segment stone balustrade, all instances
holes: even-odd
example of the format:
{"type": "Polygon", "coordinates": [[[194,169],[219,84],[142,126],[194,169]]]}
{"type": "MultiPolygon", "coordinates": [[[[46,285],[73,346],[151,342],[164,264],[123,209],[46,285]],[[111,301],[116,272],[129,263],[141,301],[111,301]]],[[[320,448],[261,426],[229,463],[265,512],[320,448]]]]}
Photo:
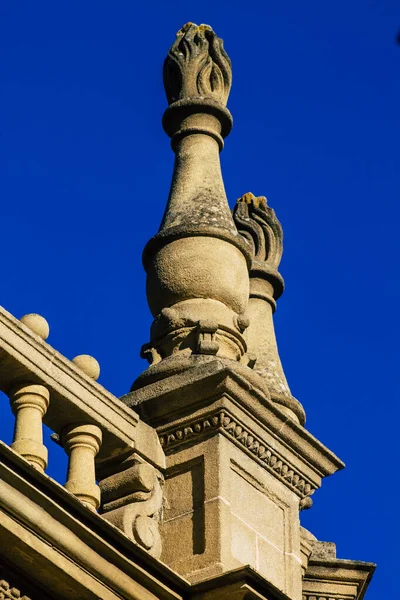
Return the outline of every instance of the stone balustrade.
{"type": "Polygon", "coordinates": [[[46,341],[49,334],[49,327],[45,319],[39,315],[29,314],[18,320],[0,306],[0,389],[8,396],[15,419],[14,434],[11,448],[32,465],[39,472],[44,473],[48,464],[48,450],[43,442],[43,423],[55,433],[51,437],[63,447],[68,457],[68,465],[65,488],[87,507],[123,530],[125,534],[155,556],[160,554],[161,548],[158,530],[158,518],[162,501],[162,472],[165,466],[164,455],[155,431],[139,419],[138,415],[96,382],[100,374],[100,367],[96,359],[88,355],[79,355],[71,361],[57,352],[46,341]],[[105,489],[105,502],[101,497],[101,488],[105,489]]]}

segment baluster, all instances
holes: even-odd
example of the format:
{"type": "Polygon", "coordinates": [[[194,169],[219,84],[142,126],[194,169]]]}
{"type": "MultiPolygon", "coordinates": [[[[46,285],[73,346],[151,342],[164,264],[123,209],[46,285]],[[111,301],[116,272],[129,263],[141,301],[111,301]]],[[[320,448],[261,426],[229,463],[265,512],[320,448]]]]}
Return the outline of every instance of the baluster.
{"type": "Polygon", "coordinates": [[[69,461],[67,479],[65,486],[67,490],[74,494],[82,503],[92,510],[97,510],[100,505],[100,490],[96,483],[95,470],[95,457],[100,448],[102,439],[102,433],[100,428],[95,425],[89,424],[75,424],[64,429],[61,436],[61,442],[69,457],[69,461]]]}
{"type": "MultiPolygon", "coordinates": [[[[100,505],[100,490],[96,483],[95,468],[95,458],[100,448],[102,440],[102,433],[99,427],[89,424],[82,424],[80,425],[73,425],[63,431],[61,440],[64,447],[69,456],[69,463],[67,479],[65,487],[78,498],[84,504],[92,510],[97,510],[100,505]]],[[[100,374],[100,368],[99,364],[95,358],[89,355],[78,355],[71,361],[90,377],[96,381],[100,374]]]]}
{"type": "Polygon", "coordinates": [[[48,454],[47,449],[43,444],[43,432],[42,419],[47,410],[49,403],[49,391],[44,386],[35,384],[23,384],[11,391],[10,396],[10,402],[15,418],[14,440],[10,447],[28,460],[32,466],[43,472],[47,466],[47,462],[48,454]]]}
{"type": "MultiPolygon", "coordinates": [[[[43,444],[43,432],[42,419],[47,410],[49,403],[49,391],[42,385],[27,382],[19,384],[12,389],[9,394],[12,410],[15,416],[14,440],[11,447],[21,455],[37,469],[43,472],[47,466],[48,454],[47,449],[43,444]]],[[[49,325],[43,317],[34,313],[22,316],[21,322],[40,338],[45,341],[49,335],[49,325]]]]}

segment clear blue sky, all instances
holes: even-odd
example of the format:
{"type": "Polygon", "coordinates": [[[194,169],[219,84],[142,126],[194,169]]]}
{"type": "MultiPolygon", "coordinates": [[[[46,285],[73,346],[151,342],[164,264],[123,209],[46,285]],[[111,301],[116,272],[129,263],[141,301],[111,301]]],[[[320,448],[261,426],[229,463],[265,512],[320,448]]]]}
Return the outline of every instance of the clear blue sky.
{"type": "MultiPolygon", "coordinates": [[[[95,355],[102,366],[100,382],[118,396],[124,394],[145,364],[139,357],[140,345],[148,340],[150,317],[145,298],[145,281],[141,263],[141,249],[158,228],[168,194],[173,156],[160,122],[166,103],[162,85],[162,62],[178,28],[187,21],[210,23],[223,39],[233,62],[234,81],[229,106],[236,122],[221,159],[230,203],[248,190],[267,196],[285,227],[285,252],[281,270],[287,286],[275,317],[281,355],[292,391],[308,412],[308,428],[347,463],[346,470],[328,479],[314,497],[314,507],[302,516],[303,523],[321,539],[337,542],[338,557],[374,561],[380,564],[367,599],[395,598],[399,527],[398,504],[399,342],[399,281],[400,47],[394,42],[400,23],[400,5],[397,0],[310,2],[233,1],[171,2],[100,1],[38,2],[2,0],[0,8],[0,83],[1,305],[17,316],[39,311],[51,324],[49,343],[70,358],[83,352],[95,355]]],[[[10,442],[11,424],[6,399],[2,398],[0,437],[10,442]]],[[[63,481],[65,464],[53,448],[49,472],[63,481]]]]}

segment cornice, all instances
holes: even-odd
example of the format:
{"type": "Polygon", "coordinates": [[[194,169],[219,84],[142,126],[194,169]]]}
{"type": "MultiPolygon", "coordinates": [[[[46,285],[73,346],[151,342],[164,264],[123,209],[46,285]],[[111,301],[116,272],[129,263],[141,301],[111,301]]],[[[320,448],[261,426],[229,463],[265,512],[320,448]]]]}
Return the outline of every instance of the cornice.
{"type": "Polygon", "coordinates": [[[195,438],[204,438],[217,433],[223,434],[271,473],[298,495],[304,508],[311,506],[310,497],[317,488],[314,483],[307,478],[278,452],[264,439],[256,434],[245,424],[226,410],[217,410],[199,419],[188,421],[178,427],[167,428],[160,433],[160,442],[166,454],[173,452],[178,447],[188,443],[195,438]]]}
{"type": "Polygon", "coordinates": [[[289,417],[254,384],[246,378],[247,372],[251,370],[237,363],[216,358],[205,359],[201,356],[201,360],[175,361],[181,370],[165,372],[163,380],[148,378],[148,383],[142,387],[134,390],[124,397],[125,402],[136,410],[161,433],[174,427],[173,422],[194,419],[194,414],[205,407],[210,406],[219,398],[227,397],[252,420],[271,435],[291,453],[295,455],[311,469],[319,478],[331,475],[344,467],[344,463],[331,451],[302,426],[289,417]]]}
{"type": "Polygon", "coordinates": [[[258,572],[249,565],[248,565],[227,572],[209,579],[192,585],[191,591],[193,592],[192,600],[203,600],[221,598],[231,598],[247,600],[290,600],[288,596],[282,591],[269,582],[258,572]],[[218,596],[214,595],[216,590],[218,590],[218,596]]]}
{"type": "Polygon", "coordinates": [[[314,559],[311,555],[303,581],[303,600],[332,600],[362,600],[364,597],[376,567],[375,563],[335,558],[321,559],[314,559]]]}

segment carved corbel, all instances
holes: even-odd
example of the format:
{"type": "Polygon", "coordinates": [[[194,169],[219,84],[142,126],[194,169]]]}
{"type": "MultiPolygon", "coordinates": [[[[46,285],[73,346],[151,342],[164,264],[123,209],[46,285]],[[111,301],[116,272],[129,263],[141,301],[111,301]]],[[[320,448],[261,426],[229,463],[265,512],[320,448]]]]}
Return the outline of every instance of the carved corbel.
{"type": "Polygon", "coordinates": [[[103,517],[124,532],[125,535],[144,548],[154,557],[159,558],[161,554],[161,541],[160,534],[158,529],[163,500],[162,485],[162,476],[153,466],[135,457],[127,461],[129,465],[125,470],[107,476],[100,481],[100,485],[102,500],[101,512],[103,517]]]}

